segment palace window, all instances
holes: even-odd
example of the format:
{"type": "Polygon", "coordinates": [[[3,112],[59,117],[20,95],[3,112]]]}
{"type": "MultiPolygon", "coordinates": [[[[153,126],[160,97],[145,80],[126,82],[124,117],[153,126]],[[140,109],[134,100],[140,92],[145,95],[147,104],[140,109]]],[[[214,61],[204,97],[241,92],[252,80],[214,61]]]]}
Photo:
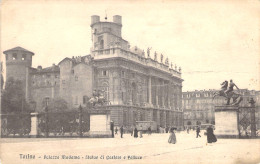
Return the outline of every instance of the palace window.
{"type": "Polygon", "coordinates": [[[88,96],[83,96],[83,104],[87,104],[88,98],[88,96]]]}
{"type": "Polygon", "coordinates": [[[78,96],[75,96],[75,105],[79,104],[78,103],[78,96]]]}
{"type": "Polygon", "coordinates": [[[102,76],[108,76],[108,71],[106,70],[102,70],[102,76]]]}
{"type": "Polygon", "coordinates": [[[13,56],[13,60],[17,60],[17,54],[14,53],[12,56],[13,56]]]}
{"type": "Polygon", "coordinates": [[[49,104],[50,98],[49,97],[45,97],[44,100],[45,107],[46,106],[50,105],[49,104]]]}
{"type": "Polygon", "coordinates": [[[121,71],[121,76],[124,77],[125,77],[125,71],[121,71]]]}
{"type": "Polygon", "coordinates": [[[109,101],[109,86],[107,82],[103,82],[101,88],[100,86],[101,90],[105,91],[104,92],[104,96],[107,101],[109,101]]]}
{"type": "Polygon", "coordinates": [[[26,60],[26,54],[23,54],[22,56],[22,60],[26,60]]]}

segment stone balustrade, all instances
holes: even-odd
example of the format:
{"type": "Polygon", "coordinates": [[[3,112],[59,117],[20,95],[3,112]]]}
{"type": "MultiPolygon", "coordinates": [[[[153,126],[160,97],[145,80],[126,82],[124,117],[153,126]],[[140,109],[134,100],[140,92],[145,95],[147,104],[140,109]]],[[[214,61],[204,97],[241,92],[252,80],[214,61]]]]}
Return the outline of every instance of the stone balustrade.
{"type": "Polygon", "coordinates": [[[148,67],[152,67],[159,70],[172,74],[172,76],[176,77],[181,78],[181,72],[178,71],[171,68],[169,68],[169,66],[163,63],[159,63],[159,62],[154,60],[150,58],[147,58],[138,54],[132,52],[118,47],[117,48],[113,48],[100,50],[96,50],[92,51],[92,55],[96,60],[101,59],[117,57],[121,57],[135,62],[143,65],[148,67]]]}

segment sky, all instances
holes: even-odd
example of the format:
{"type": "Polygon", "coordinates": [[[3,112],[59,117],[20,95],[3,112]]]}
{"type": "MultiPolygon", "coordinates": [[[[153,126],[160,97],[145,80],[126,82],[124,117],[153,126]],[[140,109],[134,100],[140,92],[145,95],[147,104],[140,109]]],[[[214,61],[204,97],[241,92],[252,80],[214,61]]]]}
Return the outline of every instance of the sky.
{"type": "Polygon", "coordinates": [[[1,60],[4,60],[3,51],[19,46],[35,53],[33,57],[33,67],[40,65],[44,67],[51,66],[53,63],[58,64],[64,57],[81,56],[90,54],[91,42],[91,30],[90,25],[91,19],[91,15],[99,15],[102,21],[107,13],[108,21],[112,21],[114,15],[122,15],[122,37],[126,40],[133,46],[137,46],[146,51],[147,47],[152,47],[152,57],[154,52],[162,53],[169,58],[170,62],[182,68],[183,87],[183,91],[187,91],[209,89],[219,89],[221,81],[233,79],[239,88],[244,88],[260,90],[260,46],[260,19],[259,11],[260,1],[255,0],[249,1],[198,1],[192,0],[182,1],[178,0],[172,1],[93,1],[76,0],[74,1],[66,0],[25,0],[21,1],[11,0],[3,0],[1,4],[1,60]]]}

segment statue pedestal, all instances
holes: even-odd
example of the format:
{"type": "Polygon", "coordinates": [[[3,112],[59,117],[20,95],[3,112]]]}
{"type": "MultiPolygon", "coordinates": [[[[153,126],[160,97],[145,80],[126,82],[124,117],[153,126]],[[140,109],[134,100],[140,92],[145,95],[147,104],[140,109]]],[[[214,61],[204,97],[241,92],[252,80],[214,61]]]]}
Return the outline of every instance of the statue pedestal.
{"type": "Polygon", "coordinates": [[[227,105],[223,106],[215,106],[215,132],[214,130],[215,135],[219,138],[239,138],[238,121],[238,113],[239,107],[235,106],[230,106],[227,105]]]}
{"type": "Polygon", "coordinates": [[[93,110],[89,111],[90,117],[90,126],[89,137],[102,138],[108,138],[112,137],[112,133],[110,129],[110,111],[108,110],[100,109],[96,109],[98,110],[93,110]]]}

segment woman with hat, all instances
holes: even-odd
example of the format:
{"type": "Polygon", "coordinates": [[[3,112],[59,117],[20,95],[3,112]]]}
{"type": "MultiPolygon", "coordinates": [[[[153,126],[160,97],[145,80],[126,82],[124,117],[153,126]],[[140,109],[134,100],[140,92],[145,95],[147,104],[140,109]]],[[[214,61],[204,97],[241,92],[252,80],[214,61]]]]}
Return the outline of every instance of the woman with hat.
{"type": "Polygon", "coordinates": [[[171,127],[170,130],[170,135],[168,141],[168,143],[175,144],[176,142],[176,136],[174,130],[178,129],[175,127],[171,127]]]}

